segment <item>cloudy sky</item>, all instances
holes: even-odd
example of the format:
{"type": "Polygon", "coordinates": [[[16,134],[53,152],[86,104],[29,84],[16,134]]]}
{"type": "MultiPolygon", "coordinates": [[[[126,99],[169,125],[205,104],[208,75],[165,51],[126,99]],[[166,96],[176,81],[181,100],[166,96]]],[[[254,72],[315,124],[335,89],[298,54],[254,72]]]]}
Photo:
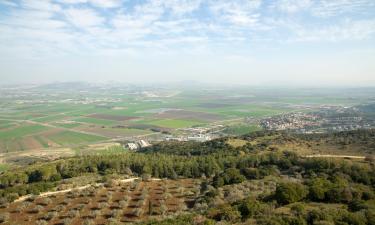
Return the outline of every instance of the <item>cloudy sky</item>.
{"type": "Polygon", "coordinates": [[[375,0],[162,0],[0,0],[0,83],[29,82],[84,81],[158,82],[192,80],[212,82],[250,84],[341,85],[375,85],[375,0]]]}

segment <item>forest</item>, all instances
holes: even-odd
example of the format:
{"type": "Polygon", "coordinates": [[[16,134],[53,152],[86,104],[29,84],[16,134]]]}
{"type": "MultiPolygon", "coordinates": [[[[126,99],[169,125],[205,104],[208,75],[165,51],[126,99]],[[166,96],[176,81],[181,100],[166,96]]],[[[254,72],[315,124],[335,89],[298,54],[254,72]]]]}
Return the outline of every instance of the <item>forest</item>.
{"type": "MultiPolygon", "coordinates": [[[[227,144],[225,138],[203,143],[161,143],[139,152],[126,152],[113,155],[90,155],[59,160],[47,163],[39,163],[15,170],[5,172],[0,175],[0,186],[1,204],[5,206],[21,196],[29,194],[38,194],[52,189],[64,180],[89,174],[93,174],[105,177],[114,174],[126,175],[145,178],[149,177],[176,180],[187,178],[200,179],[200,194],[196,197],[194,205],[186,214],[176,215],[176,217],[163,220],[141,222],[145,224],[214,224],[220,221],[233,224],[375,224],[375,166],[373,157],[368,157],[364,160],[355,160],[324,158],[306,158],[293,151],[276,151],[266,145],[246,145],[242,147],[234,147],[227,144]],[[253,196],[250,191],[242,193],[240,197],[226,198],[225,189],[235,193],[241,185],[253,184],[250,182],[263,182],[259,195],[253,196]],[[272,212],[283,209],[287,212],[277,213],[272,212]]],[[[351,132],[315,137],[302,137],[305,141],[319,138],[340,144],[339,140],[343,137],[353,137],[357,141],[373,144],[374,131],[365,131],[351,132]]],[[[276,132],[257,132],[239,137],[245,140],[272,135],[276,132]]],[[[300,136],[279,133],[278,139],[302,139],[300,136]]]]}

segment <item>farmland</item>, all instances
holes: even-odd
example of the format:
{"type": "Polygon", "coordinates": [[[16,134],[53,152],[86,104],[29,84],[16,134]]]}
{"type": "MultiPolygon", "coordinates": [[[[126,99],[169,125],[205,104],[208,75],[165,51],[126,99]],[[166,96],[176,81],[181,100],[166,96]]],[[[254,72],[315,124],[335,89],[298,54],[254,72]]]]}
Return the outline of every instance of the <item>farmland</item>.
{"type": "Polygon", "coordinates": [[[166,86],[156,88],[152,86],[117,86],[89,84],[74,85],[61,83],[24,88],[12,89],[0,88],[0,102],[2,106],[0,113],[0,153],[48,149],[54,150],[70,148],[73,152],[77,149],[84,148],[92,144],[135,141],[144,138],[154,142],[163,141],[168,136],[197,136],[199,132],[213,130],[213,138],[229,135],[238,135],[261,129],[259,122],[262,118],[289,112],[319,110],[321,106],[332,105],[351,106],[356,102],[365,103],[371,101],[372,92],[365,96],[356,90],[352,90],[350,95],[337,95],[339,90],[335,91],[323,89],[319,91],[320,95],[316,96],[316,90],[271,89],[276,95],[269,95],[270,89],[253,88],[209,87],[184,87],[166,86]],[[189,128],[200,130],[196,132],[189,128]]]}
{"type": "Polygon", "coordinates": [[[195,198],[199,193],[199,180],[186,179],[175,181],[171,180],[131,181],[127,181],[115,180],[110,183],[89,185],[82,189],[78,189],[65,193],[48,195],[41,197],[27,199],[23,201],[13,203],[6,209],[0,209],[0,213],[6,212],[10,213],[10,220],[18,224],[29,224],[40,223],[44,221],[51,224],[82,224],[82,222],[90,222],[90,224],[103,224],[107,221],[118,222],[133,222],[170,215],[187,210],[193,206],[195,198]]]}
{"type": "Polygon", "coordinates": [[[162,127],[167,128],[175,128],[190,127],[202,124],[198,121],[185,120],[173,119],[160,119],[162,120],[158,120],[146,121],[145,124],[148,124],[162,127]]]}

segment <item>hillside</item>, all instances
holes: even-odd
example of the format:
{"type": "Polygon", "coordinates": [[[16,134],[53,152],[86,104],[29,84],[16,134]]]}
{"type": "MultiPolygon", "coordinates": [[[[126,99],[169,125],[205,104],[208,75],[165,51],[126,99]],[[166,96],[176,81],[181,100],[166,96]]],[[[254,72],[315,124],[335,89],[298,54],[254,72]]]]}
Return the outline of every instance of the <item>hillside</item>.
{"type": "Polygon", "coordinates": [[[0,219],[4,224],[120,224],[132,223],[151,224],[375,224],[375,197],[374,130],[361,130],[341,133],[303,135],[280,132],[256,132],[236,137],[218,139],[203,143],[181,142],[162,142],[140,152],[129,152],[75,157],[44,163],[38,163],[22,168],[5,172],[0,175],[1,214],[0,219]],[[336,155],[354,153],[365,156],[363,159],[337,158],[310,158],[305,156],[313,154],[332,154],[336,155]]]}

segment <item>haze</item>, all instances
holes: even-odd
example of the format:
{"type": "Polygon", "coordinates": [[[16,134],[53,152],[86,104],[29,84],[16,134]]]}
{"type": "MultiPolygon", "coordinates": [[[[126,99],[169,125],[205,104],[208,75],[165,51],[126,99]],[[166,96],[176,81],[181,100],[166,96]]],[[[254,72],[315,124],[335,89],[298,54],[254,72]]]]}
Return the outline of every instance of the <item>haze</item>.
{"type": "Polygon", "coordinates": [[[214,0],[144,0],[140,1],[126,0],[1,0],[0,5],[0,75],[1,83],[11,83],[69,81],[95,81],[148,82],[192,80],[210,82],[253,84],[340,85],[375,85],[375,2],[371,0],[306,0],[294,1],[284,0],[274,1],[256,0],[252,1],[240,0],[228,1],[214,0]]]}

